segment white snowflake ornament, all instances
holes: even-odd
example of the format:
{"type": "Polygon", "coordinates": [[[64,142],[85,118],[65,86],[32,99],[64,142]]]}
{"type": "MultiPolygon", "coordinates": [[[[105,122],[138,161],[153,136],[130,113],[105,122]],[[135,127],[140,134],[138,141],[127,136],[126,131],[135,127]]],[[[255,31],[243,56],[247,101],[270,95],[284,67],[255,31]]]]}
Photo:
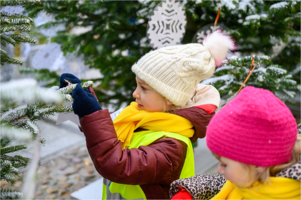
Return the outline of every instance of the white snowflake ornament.
{"type": "Polygon", "coordinates": [[[38,69],[48,69],[51,71],[55,71],[61,69],[63,69],[66,64],[67,61],[63,55],[63,53],[61,50],[61,45],[60,45],[56,43],[49,43],[51,44],[44,45],[40,50],[36,52],[32,59],[32,67],[38,69]]]}
{"type": "Polygon", "coordinates": [[[153,48],[159,48],[167,46],[175,45],[181,43],[181,41],[185,32],[186,21],[186,17],[184,8],[180,4],[180,2],[175,2],[175,0],[167,0],[160,4],[155,8],[154,14],[149,21],[148,26],[148,32],[147,30],[148,37],[153,48]]]}

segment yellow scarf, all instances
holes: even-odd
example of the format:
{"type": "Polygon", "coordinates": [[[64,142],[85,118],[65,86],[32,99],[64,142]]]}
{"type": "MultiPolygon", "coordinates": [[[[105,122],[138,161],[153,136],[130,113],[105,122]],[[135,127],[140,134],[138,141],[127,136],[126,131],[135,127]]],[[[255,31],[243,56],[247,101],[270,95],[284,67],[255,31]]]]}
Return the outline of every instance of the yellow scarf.
{"type": "Polygon", "coordinates": [[[218,194],[212,198],[212,200],[231,199],[235,200],[248,199],[300,199],[300,181],[292,179],[281,177],[270,177],[270,183],[265,184],[257,182],[250,188],[239,188],[234,184],[228,181],[226,183],[218,194]]]}
{"type": "Polygon", "coordinates": [[[113,122],[117,136],[118,140],[122,142],[123,149],[130,146],[131,139],[134,131],[138,128],[155,131],[163,131],[177,133],[184,136],[188,137],[192,137],[194,133],[193,126],[191,122],[185,118],[177,115],[168,113],[160,112],[150,112],[143,110],[140,111],[138,107],[136,102],[132,102],[129,106],[124,109],[115,119],[113,122]]]}

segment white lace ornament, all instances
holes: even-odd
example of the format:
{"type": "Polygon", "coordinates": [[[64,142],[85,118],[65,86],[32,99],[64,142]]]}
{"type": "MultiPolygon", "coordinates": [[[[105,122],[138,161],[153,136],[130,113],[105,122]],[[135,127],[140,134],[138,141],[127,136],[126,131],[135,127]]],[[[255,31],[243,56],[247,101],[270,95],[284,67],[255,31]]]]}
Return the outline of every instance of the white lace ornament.
{"type": "Polygon", "coordinates": [[[148,32],[147,30],[148,37],[151,41],[152,48],[159,48],[173,45],[180,44],[185,32],[186,20],[185,11],[183,7],[181,6],[179,2],[175,2],[175,0],[168,0],[158,5],[155,9],[154,14],[148,24],[148,32]]]}
{"type": "Polygon", "coordinates": [[[36,69],[48,69],[51,71],[55,71],[61,69],[63,69],[66,64],[67,60],[66,59],[63,55],[63,53],[61,50],[61,45],[60,45],[56,43],[52,43],[44,45],[41,49],[35,53],[35,54],[32,59],[32,67],[36,69]]]}

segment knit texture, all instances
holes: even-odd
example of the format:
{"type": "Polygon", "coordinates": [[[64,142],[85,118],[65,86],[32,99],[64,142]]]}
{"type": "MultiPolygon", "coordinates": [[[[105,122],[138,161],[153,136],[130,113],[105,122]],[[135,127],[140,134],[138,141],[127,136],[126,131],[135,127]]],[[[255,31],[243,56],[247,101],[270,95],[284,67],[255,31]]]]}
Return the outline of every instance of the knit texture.
{"type": "Polygon", "coordinates": [[[132,66],[132,70],[139,78],[143,80],[160,94],[165,97],[175,105],[180,106],[185,105],[189,99],[200,81],[201,81],[213,75],[215,68],[215,61],[210,52],[207,48],[200,44],[185,44],[187,45],[169,46],[150,52],[145,55],[136,63],[132,66]]]}
{"type": "Polygon", "coordinates": [[[213,152],[223,157],[247,164],[265,167],[273,166],[285,163],[292,159],[292,152],[297,136],[297,124],[292,114],[286,105],[271,92],[267,90],[248,86],[241,91],[238,95],[223,108],[213,117],[208,126],[206,139],[208,148],[213,152]]]}

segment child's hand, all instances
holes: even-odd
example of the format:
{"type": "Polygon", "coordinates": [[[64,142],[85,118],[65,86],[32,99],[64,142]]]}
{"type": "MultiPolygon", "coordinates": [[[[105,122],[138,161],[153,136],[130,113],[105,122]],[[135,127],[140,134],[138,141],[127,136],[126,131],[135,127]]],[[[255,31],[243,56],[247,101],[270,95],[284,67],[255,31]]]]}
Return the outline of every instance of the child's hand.
{"type": "Polygon", "coordinates": [[[79,118],[81,118],[94,112],[102,109],[97,100],[89,91],[85,91],[81,86],[80,84],[77,84],[72,93],[72,96],[74,100],[72,106],[75,114],[79,116],[79,118]]]}
{"type": "Polygon", "coordinates": [[[60,77],[60,84],[59,88],[63,88],[67,86],[68,86],[68,82],[66,82],[66,80],[73,84],[78,83],[82,83],[82,81],[72,74],[68,73],[63,73],[60,77]]]}

